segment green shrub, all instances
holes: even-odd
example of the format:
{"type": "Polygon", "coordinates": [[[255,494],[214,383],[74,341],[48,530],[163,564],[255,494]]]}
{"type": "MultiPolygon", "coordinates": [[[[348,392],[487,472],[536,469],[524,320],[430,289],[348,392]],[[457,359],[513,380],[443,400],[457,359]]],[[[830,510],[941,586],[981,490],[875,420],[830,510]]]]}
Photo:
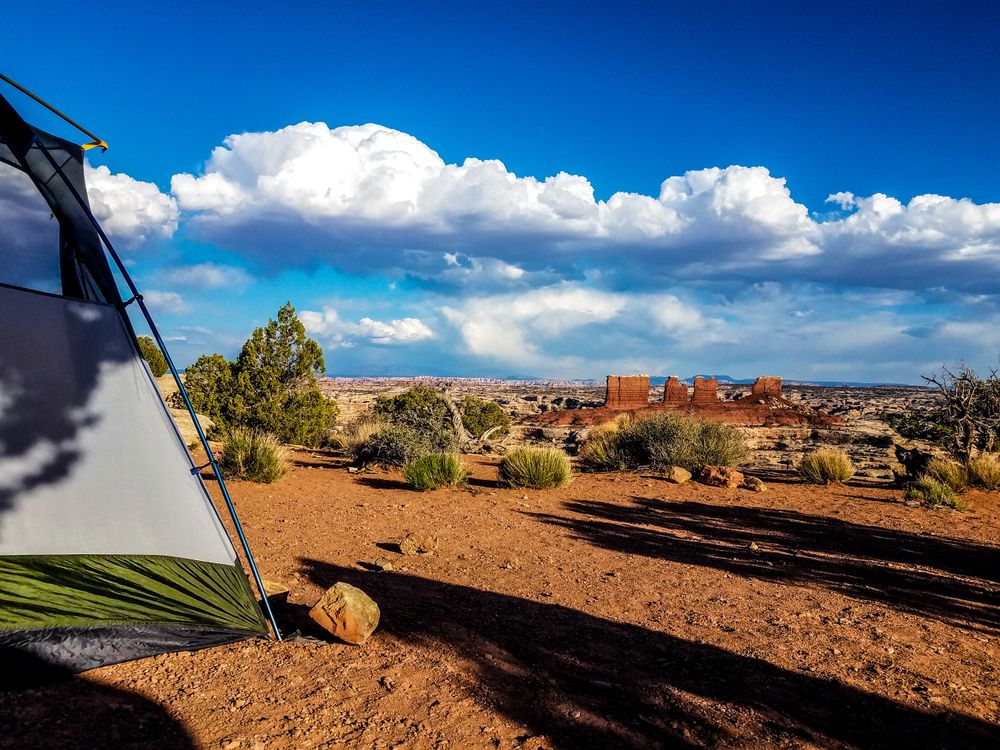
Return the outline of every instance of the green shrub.
{"type": "Polygon", "coordinates": [[[706,465],[735,466],[747,455],[747,446],[740,432],[734,427],[716,422],[703,422],[681,414],[669,412],[644,417],[634,421],[621,417],[599,426],[592,431],[580,451],[580,460],[589,468],[596,471],[635,469],[648,466],[656,470],[663,470],[671,466],[679,466],[694,472],[706,465]]]}
{"type": "Polygon", "coordinates": [[[423,433],[411,427],[389,424],[368,436],[363,442],[356,443],[351,450],[352,457],[356,463],[363,465],[375,465],[401,467],[414,460],[431,453],[449,452],[432,444],[427,433],[423,433]]]}
{"type": "Polygon", "coordinates": [[[168,368],[167,362],[165,357],[152,338],[147,336],[139,336],[137,341],[141,355],[147,362],[154,377],[160,377],[165,374],[168,368]]]}
{"type": "Polygon", "coordinates": [[[507,452],[501,460],[498,469],[500,481],[512,487],[521,487],[539,489],[546,489],[564,486],[570,481],[571,469],[569,457],[562,451],[554,448],[523,446],[518,446],[507,452]]]}
{"type": "Polygon", "coordinates": [[[798,472],[805,482],[816,484],[840,483],[850,480],[854,474],[854,469],[851,461],[847,454],[833,449],[820,449],[803,457],[798,472]]]}
{"type": "Polygon", "coordinates": [[[457,455],[449,453],[436,453],[426,455],[409,462],[404,467],[403,471],[406,481],[418,491],[426,491],[445,486],[455,486],[465,483],[470,474],[469,470],[461,461],[457,455]]]}
{"type": "Polygon", "coordinates": [[[928,463],[926,473],[931,478],[947,486],[956,493],[963,493],[969,487],[969,473],[965,466],[955,461],[942,459],[933,459],[928,463]]]}
{"type": "Polygon", "coordinates": [[[606,431],[591,433],[578,452],[578,457],[585,467],[593,471],[622,471],[628,468],[627,456],[620,448],[620,441],[617,432],[606,431]]]}
{"type": "Polygon", "coordinates": [[[747,444],[741,432],[734,426],[718,422],[707,421],[701,422],[696,441],[696,462],[698,469],[706,465],[729,466],[735,466],[741,463],[746,457],[749,451],[747,444]]]}
{"type": "Polygon", "coordinates": [[[926,475],[906,489],[903,496],[908,500],[919,501],[923,506],[933,508],[948,507],[964,511],[968,506],[960,502],[955,491],[945,483],[926,475]]]}
{"type": "Polygon", "coordinates": [[[255,329],[243,347],[236,361],[231,363],[219,354],[202,356],[185,371],[185,387],[196,411],[208,415],[222,428],[250,427],[275,434],[282,442],[319,446],[335,422],[339,411],[336,402],[325,397],[315,381],[326,370],[322,350],[314,340],[309,338],[289,302],[264,327],[255,329]]]}
{"type": "Polygon", "coordinates": [[[245,479],[259,483],[271,483],[284,476],[289,469],[284,448],[274,436],[258,430],[249,428],[234,428],[228,434],[223,443],[221,460],[219,464],[224,476],[237,479],[245,479]]]}
{"type": "Polygon", "coordinates": [[[389,424],[418,433],[427,446],[425,453],[435,452],[442,453],[453,452],[457,446],[457,438],[451,416],[445,403],[435,389],[424,385],[418,385],[402,393],[389,397],[378,397],[372,410],[374,416],[389,424]]]}
{"type": "Polygon", "coordinates": [[[510,419],[497,402],[482,399],[472,396],[466,396],[460,404],[463,426],[473,438],[479,439],[490,430],[497,428],[490,438],[499,438],[508,434],[510,430],[510,419]]]}
{"type": "Polygon", "coordinates": [[[968,470],[971,483],[977,486],[992,490],[1000,489],[1000,455],[993,453],[982,453],[969,461],[968,470]]]}

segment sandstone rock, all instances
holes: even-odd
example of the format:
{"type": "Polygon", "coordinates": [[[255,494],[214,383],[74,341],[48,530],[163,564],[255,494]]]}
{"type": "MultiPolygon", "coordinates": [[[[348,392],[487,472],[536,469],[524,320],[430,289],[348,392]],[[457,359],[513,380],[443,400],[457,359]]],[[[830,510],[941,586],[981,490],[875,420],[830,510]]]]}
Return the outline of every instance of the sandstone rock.
{"type": "MultiPolygon", "coordinates": [[[[184,442],[188,446],[196,445],[200,447],[200,439],[189,413],[186,409],[179,409],[171,407],[169,409],[184,442]]],[[[207,434],[215,425],[214,421],[207,416],[201,414],[197,414],[198,420],[204,432],[207,434]]]]}
{"type": "Polygon", "coordinates": [[[764,482],[756,477],[748,476],[744,478],[743,482],[740,486],[744,489],[756,492],[762,492],[766,491],[766,486],[764,482]]]}
{"type": "Polygon", "coordinates": [[[437,548],[438,540],[435,536],[426,534],[420,535],[409,533],[398,543],[399,551],[404,555],[413,555],[430,552],[437,548]]]}
{"type": "Polygon", "coordinates": [[[361,589],[339,581],[324,593],[320,600],[310,611],[309,615],[315,622],[337,638],[351,644],[358,645],[363,644],[379,624],[380,612],[378,605],[361,589]]]}
{"type": "Polygon", "coordinates": [[[756,379],[752,387],[752,396],[761,396],[780,397],[782,393],[782,378],[779,376],[761,376],[756,379]]]}
{"type": "Polygon", "coordinates": [[[649,406],[649,375],[638,375],[626,376],[608,375],[605,399],[605,407],[612,409],[625,409],[644,408],[649,406]]]}
{"type": "Polygon", "coordinates": [[[699,376],[695,378],[694,387],[691,403],[696,404],[715,404],[718,400],[718,385],[717,378],[713,377],[709,378],[699,376]]]}
{"type": "Polygon", "coordinates": [[[723,466],[704,466],[699,474],[698,481],[709,486],[719,486],[733,488],[739,487],[744,482],[745,478],[742,473],[734,469],[723,466]]]}
{"type": "Polygon", "coordinates": [[[664,391],[663,403],[674,405],[683,405],[688,403],[688,388],[686,384],[679,382],[678,376],[670,376],[665,384],[664,391]]]}
{"type": "Polygon", "coordinates": [[[688,481],[692,478],[692,473],[682,467],[672,466],[666,471],[665,480],[672,483],[682,484],[688,481]]]}

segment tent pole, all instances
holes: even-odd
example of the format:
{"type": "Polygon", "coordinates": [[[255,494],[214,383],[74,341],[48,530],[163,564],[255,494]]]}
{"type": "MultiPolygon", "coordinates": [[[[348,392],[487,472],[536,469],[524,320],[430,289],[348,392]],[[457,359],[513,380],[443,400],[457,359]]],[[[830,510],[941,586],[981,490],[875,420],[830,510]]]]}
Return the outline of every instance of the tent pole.
{"type": "Polygon", "coordinates": [[[132,300],[136,301],[166,361],[195,427],[217,481],[247,560],[269,621],[272,627],[277,641],[283,641],[281,633],[267,596],[255,562],[224,479],[182,381],[155,323],[126,267],[86,202],[73,185],[65,176],[53,157],[36,137],[33,144],[38,147],[55,171],[61,176],[94,227],[119,270],[133,297],[119,308],[119,313],[127,318],[125,308],[132,300]]]}

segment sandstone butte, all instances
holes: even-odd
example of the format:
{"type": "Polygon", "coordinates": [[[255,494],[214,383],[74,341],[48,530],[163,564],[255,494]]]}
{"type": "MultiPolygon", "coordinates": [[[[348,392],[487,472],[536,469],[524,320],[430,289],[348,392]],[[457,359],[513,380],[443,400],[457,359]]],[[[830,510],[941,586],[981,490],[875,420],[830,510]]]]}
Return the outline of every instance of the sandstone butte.
{"type": "Polygon", "coordinates": [[[778,376],[759,376],[752,386],[750,393],[733,400],[720,400],[718,394],[718,382],[716,378],[696,377],[690,395],[687,383],[682,382],[675,376],[670,376],[664,386],[662,399],[650,401],[650,376],[643,374],[639,375],[608,375],[605,402],[602,407],[569,409],[548,412],[531,417],[530,423],[547,427],[580,427],[596,425],[614,418],[624,412],[635,414],[668,410],[681,411],[697,418],[749,426],[814,426],[823,427],[843,424],[842,418],[829,415],[788,401],[782,396],[782,378],[778,376]]]}

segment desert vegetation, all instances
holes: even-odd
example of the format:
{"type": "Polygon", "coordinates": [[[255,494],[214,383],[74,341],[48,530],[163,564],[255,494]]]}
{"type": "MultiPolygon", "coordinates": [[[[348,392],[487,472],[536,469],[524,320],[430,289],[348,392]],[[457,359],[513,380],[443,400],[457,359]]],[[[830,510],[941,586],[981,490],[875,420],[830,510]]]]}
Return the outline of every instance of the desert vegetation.
{"type": "Polygon", "coordinates": [[[137,338],[137,343],[141,354],[148,364],[154,377],[160,377],[167,372],[168,366],[166,359],[162,352],[151,337],[147,336],[141,336],[137,338]]]}
{"type": "Polygon", "coordinates": [[[403,469],[404,478],[413,488],[419,491],[426,491],[443,487],[451,487],[464,484],[469,476],[470,472],[457,455],[449,453],[435,453],[422,456],[406,464],[403,469]]]}
{"type": "Polygon", "coordinates": [[[971,459],[968,464],[968,470],[970,481],[973,485],[989,490],[1000,489],[1000,455],[993,453],[983,453],[971,459]]]}
{"type": "Polygon", "coordinates": [[[268,484],[276,481],[288,473],[288,463],[285,450],[281,444],[273,435],[253,428],[238,427],[230,430],[223,441],[222,454],[219,465],[225,476],[237,479],[244,479],[254,482],[268,484]]]}
{"type": "Polygon", "coordinates": [[[812,484],[820,484],[841,483],[849,481],[854,475],[854,467],[848,455],[844,452],[831,449],[819,449],[805,456],[800,463],[798,470],[800,476],[805,481],[812,484]]]}
{"type": "Polygon", "coordinates": [[[538,489],[548,489],[560,487],[568,484],[571,478],[571,466],[569,458],[564,452],[555,448],[527,446],[516,446],[503,455],[498,467],[498,473],[501,483],[511,487],[538,489]]]}
{"type": "Polygon", "coordinates": [[[707,465],[735,466],[746,457],[748,450],[744,439],[736,427],[718,422],[697,420],[682,414],[668,412],[647,416],[634,420],[620,417],[594,429],[580,450],[580,461],[589,469],[599,471],[650,468],[654,470],[664,470],[672,466],[678,466],[693,472],[707,465]]]}
{"type": "Polygon", "coordinates": [[[325,362],[322,350],[316,341],[308,337],[292,306],[289,302],[263,327],[255,329],[234,362],[229,362],[221,354],[203,355],[185,371],[185,386],[195,410],[209,416],[223,432],[237,428],[250,428],[273,434],[280,442],[310,446],[319,446],[334,425],[338,412],[337,403],[324,396],[317,386],[317,378],[325,373],[325,362]]]}

